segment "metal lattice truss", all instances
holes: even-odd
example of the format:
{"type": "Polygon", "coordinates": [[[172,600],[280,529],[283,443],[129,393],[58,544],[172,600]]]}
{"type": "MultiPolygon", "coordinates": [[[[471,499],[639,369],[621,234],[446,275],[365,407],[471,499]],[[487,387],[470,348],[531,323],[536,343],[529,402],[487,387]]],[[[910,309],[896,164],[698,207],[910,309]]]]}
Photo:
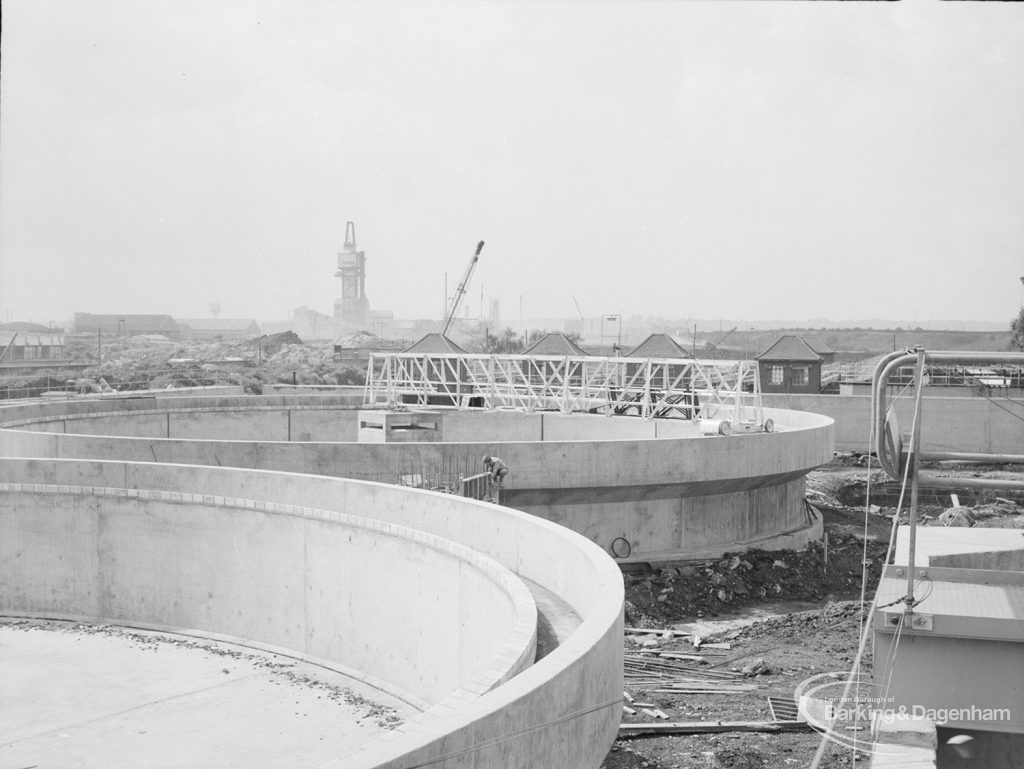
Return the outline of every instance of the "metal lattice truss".
{"type": "Polygon", "coordinates": [[[728,420],[735,424],[763,423],[757,364],[751,361],[502,355],[388,353],[370,355],[364,403],[371,408],[392,408],[402,405],[472,407],[638,415],[646,418],[663,417],[728,420]]]}

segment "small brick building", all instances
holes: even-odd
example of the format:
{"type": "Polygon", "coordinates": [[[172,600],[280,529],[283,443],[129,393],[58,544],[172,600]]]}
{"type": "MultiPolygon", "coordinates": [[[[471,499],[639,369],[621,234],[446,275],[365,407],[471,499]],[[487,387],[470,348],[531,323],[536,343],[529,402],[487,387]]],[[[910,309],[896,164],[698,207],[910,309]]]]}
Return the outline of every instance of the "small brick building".
{"type": "MultiPolygon", "coordinates": [[[[821,386],[821,368],[825,360],[824,356],[815,351],[808,341],[798,335],[784,335],[757,357],[759,370],[761,393],[819,393],[821,386]]],[[[830,357],[834,357],[834,352],[829,347],[830,357]]]]}

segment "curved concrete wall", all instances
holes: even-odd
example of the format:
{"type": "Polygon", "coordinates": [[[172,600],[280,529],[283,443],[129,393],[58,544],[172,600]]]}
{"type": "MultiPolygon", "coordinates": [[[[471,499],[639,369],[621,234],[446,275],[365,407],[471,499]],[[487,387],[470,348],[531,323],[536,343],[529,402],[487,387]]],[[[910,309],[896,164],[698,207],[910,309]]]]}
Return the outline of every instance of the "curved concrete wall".
{"type": "MultiPolygon", "coordinates": [[[[969,388],[959,388],[968,392],[960,397],[933,395],[927,387],[922,402],[922,451],[952,451],[1003,454],[1019,454],[1024,441],[1024,424],[1020,419],[1019,401],[1007,403],[1007,395],[994,394],[989,398],[973,395],[969,388]]],[[[836,449],[846,451],[867,452],[874,449],[869,444],[869,432],[872,426],[871,395],[772,394],[763,396],[765,402],[783,409],[805,411],[827,416],[835,420],[836,449]]],[[[914,394],[912,387],[894,403],[903,430],[908,432],[913,422],[914,394]]],[[[896,393],[890,393],[891,404],[896,393]]]]}
{"type": "Polygon", "coordinates": [[[338,758],[337,767],[409,767],[431,762],[447,767],[598,766],[616,734],[621,704],[622,580],[615,563],[580,536],[561,527],[512,510],[444,495],[392,486],[265,471],[118,462],[0,459],[0,522],[0,610],[126,615],[266,640],[350,665],[353,658],[372,670],[374,649],[394,643],[380,669],[408,691],[418,686],[425,697],[440,697],[445,687],[431,669],[435,659],[416,647],[441,642],[450,629],[424,627],[420,639],[399,640],[406,627],[346,641],[344,634],[379,608],[382,600],[397,600],[416,626],[430,624],[432,600],[469,606],[440,613],[445,622],[501,622],[499,649],[469,628],[465,640],[485,643],[491,663],[465,652],[443,668],[447,685],[458,687],[419,717],[357,756],[338,758]],[[467,556],[466,547],[559,595],[583,620],[570,637],[539,662],[523,670],[533,638],[521,625],[529,610],[504,573],[483,559],[467,556]],[[337,555],[336,546],[371,570],[388,553],[407,565],[407,575],[458,593],[460,597],[390,589],[347,610],[345,580],[366,587],[379,585],[337,555]],[[478,604],[487,593],[496,606],[478,604]],[[413,658],[397,664],[393,654],[413,658]]]}
{"type": "Polygon", "coordinates": [[[569,526],[611,552],[612,543],[625,538],[631,561],[713,556],[741,546],[792,547],[820,534],[820,527],[809,520],[803,502],[804,474],[831,459],[833,447],[832,419],[802,412],[766,410],[779,428],[775,433],[735,434],[727,438],[699,436],[690,422],[619,417],[506,412],[447,411],[444,415],[444,443],[356,444],[356,412],[325,397],[155,400],[132,399],[102,410],[90,403],[47,404],[0,410],[0,452],[7,456],[43,456],[122,459],[262,468],[395,482],[400,474],[424,468],[458,465],[476,467],[483,453],[499,454],[511,468],[502,500],[505,504],[569,526]]]}
{"type": "Polygon", "coordinates": [[[124,489],[124,466],[94,464],[85,487],[60,476],[56,484],[38,484],[48,473],[35,462],[11,474],[22,479],[4,493],[3,543],[0,547],[0,608],[50,616],[70,615],[98,620],[175,627],[230,635],[330,659],[382,681],[410,701],[434,703],[463,687],[490,689],[529,666],[536,653],[536,607],[527,588],[506,569],[474,551],[435,536],[349,514],[282,505],[256,507],[254,500],[164,491],[124,489]]]}

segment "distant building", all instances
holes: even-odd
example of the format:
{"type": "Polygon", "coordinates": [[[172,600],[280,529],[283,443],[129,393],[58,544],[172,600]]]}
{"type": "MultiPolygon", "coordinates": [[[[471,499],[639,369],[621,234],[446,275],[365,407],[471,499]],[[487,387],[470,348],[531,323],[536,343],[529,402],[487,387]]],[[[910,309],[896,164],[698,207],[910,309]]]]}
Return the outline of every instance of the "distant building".
{"type": "Polygon", "coordinates": [[[305,306],[292,310],[291,319],[286,321],[263,321],[260,325],[263,334],[272,334],[291,331],[298,335],[304,342],[315,340],[332,340],[343,334],[352,333],[353,329],[340,320],[305,306]]]}
{"type": "MultiPolygon", "coordinates": [[[[634,377],[645,364],[638,361],[644,359],[676,360],[692,359],[692,355],[678,342],[666,333],[652,333],[625,356],[631,359],[639,359],[636,364],[630,363],[626,364],[626,377],[634,377]]],[[[672,389],[689,389],[691,382],[689,368],[690,364],[680,363],[660,367],[652,382],[657,388],[672,389]]]]}
{"type": "Polygon", "coordinates": [[[765,393],[818,393],[821,389],[821,372],[823,357],[815,351],[807,341],[796,335],[784,335],[757,357],[759,369],[761,391],[765,393]]]}
{"type": "Polygon", "coordinates": [[[547,334],[525,350],[524,354],[536,356],[545,355],[568,356],[585,356],[590,355],[585,350],[562,333],[553,332],[547,334]]]}
{"type": "Polygon", "coordinates": [[[442,333],[429,333],[403,352],[422,355],[424,359],[424,379],[431,384],[435,394],[428,395],[422,400],[411,394],[402,395],[402,401],[407,404],[438,406],[464,406],[479,407],[483,406],[483,398],[475,395],[475,389],[465,362],[457,359],[453,361],[440,357],[447,355],[466,355],[466,351],[442,333]],[[431,360],[432,356],[439,356],[435,359],[431,360]]]}
{"type": "Polygon", "coordinates": [[[64,335],[57,333],[31,333],[12,331],[0,331],[0,363],[9,365],[16,364],[33,363],[43,361],[59,361],[64,359],[64,335]]]}
{"type": "Polygon", "coordinates": [[[402,352],[409,353],[434,354],[468,354],[465,350],[450,339],[442,334],[438,333],[429,333],[402,352]]]}
{"type": "Polygon", "coordinates": [[[81,333],[94,333],[99,332],[110,335],[134,336],[140,334],[157,334],[172,339],[180,339],[180,330],[177,323],[170,315],[158,314],[95,314],[76,312],[74,316],[74,331],[81,333]]]}
{"type": "Polygon", "coordinates": [[[195,339],[248,339],[258,337],[261,333],[260,327],[254,319],[230,319],[208,318],[199,319],[187,318],[178,320],[182,338],[195,339]]]}
{"type": "Polygon", "coordinates": [[[370,310],[368,313],[366,326],[363,330],[369,331],[376,336],[383,338],[394,336],[395,332],[395,320],[393,311],[387,310],[370,310]]]}
{"type": "Polygon", "coordinates": [[[669,359],[686,359],[694,357],[683,346],[669,335],[664,333],[652,333],[643,341],[629,352],[626,357],[634,358],[669,359]]]}
{"type": "Polygon", "coordinates": [[[32,333],[45,335],[54,334],[60,334],[64,332],[64,328],[57,328],[29,322],[15,321],[14,322],[0,323],[0,331],[8,331],[32,333]]]}
{"type": "Polygon", "coordinates": [[[800,336],[803,340],[818,356],[822,358],[822,364],[827,365],[835,362],[836,351],[818,337],[814,336],[800,336]]]}
{"type": "MultiPolygon", "coordinates": [[[[525,350],[524,355],[534,356],[583,357],[590,356],[585,350],[562,333],[553,332],[547,334],[525,350]]],[[[563,361],[543,361],[539,367],[542,379],[549,380],[560,371],[565,377],[570,387],[580,387],[583,381],[584,367],[583,362],[572,362],[568,367],[563,369],[563,361]]],[[[531,379],[536,377],[532,374],[531,379]]]]}

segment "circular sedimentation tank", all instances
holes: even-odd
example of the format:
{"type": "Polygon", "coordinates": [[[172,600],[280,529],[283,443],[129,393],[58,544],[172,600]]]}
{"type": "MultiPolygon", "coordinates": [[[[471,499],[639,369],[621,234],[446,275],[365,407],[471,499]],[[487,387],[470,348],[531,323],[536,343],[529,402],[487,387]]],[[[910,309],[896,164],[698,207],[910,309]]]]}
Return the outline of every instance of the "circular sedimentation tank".
{"type": "MultiPolygon", "coordinates": [[[[623,562],[699,557],[749,545],[797,545],[817,534],[803,504],[803,475],[831,457],[832,420],[811,414],[767,410],[775,431],[706,437],[689,421],[502,411],[443,411],[424,440],[362,435],[359,408],[334,397],[141,397],[18,404],[0,409],[0,612],[10,617],[128,627],[245,646],[311,663],[410,705],[399,727],[347,746],[295,755],[290,765],[336,767],[598,767],[616,735],[621,710],[623,562]],[[501,506],[400,484],[452,486],[459,476],[479,471],[482,455],[500,456],[510,468],[501,506]]],[[[254,766],[229,745],[213,764],[254,766]]],[[[20,738],[0,726],[0,752],[20,738]]]]}
{"type": "MultiPolygon", "coordinates": [[[[72,621],[92,626],[129,627],[259,649],[313,664],[406,703],[410,710],[394,730],[338,748],[327,761],[320,750],[297,751],[287,765],[353,768],[434,766],[542,766],[597,767],[614,739],[621,711],[623,585],[617,566],[591,542],[564,528],[511,509],[445,494],[374,483],[281,472],[155,463],[41,458],[0,458],[0,613],[8,618],[72,621]]],[[[119,756],[71,726],[117,709],[98,696],[91,711],[85,705],[66,723],[79,742],[54,732],[58,752],[80,765],[117,765],[119,756]]],[[[280,766],[270,754],[254,763],[244,733],[238,741],[224,740],[203,764],[226,766],[280,766]]],[[[160,766],[195,766],[165,751],[157,730],[136,727],[131,741],[160,766]]],[[[37,728],[0,719],[0,761],[39,736],[37,728]]],[[[43,686],[60,683],[46,674],[44,658],[43,686]]]]}
{"type": "Polygon", "coordinates": [[[435,410],[435,429],[396,432],[385,442],[360,425],[360,410],[351,400],[334,396],[148,397],[23,405],[0,409],[0,452],[8,456],[53,456],[214,465],[280,470],[456,490],[460,477],[480,472],[484,454],[499,456],[511,468],[502,490],[501,503],[567,526],[587,537],[620,562],[653,562],[716,557],[727,551],[756,547],[768,549],[799,547],[821,536],[821,525],[804,502],[805,473],[831,459],[834,444],[832,419],[812,413],[765,408],[764,417],[773,423],[773,431],[704,435],[698,425],[686,420],[502,410],[435,410]]]}

